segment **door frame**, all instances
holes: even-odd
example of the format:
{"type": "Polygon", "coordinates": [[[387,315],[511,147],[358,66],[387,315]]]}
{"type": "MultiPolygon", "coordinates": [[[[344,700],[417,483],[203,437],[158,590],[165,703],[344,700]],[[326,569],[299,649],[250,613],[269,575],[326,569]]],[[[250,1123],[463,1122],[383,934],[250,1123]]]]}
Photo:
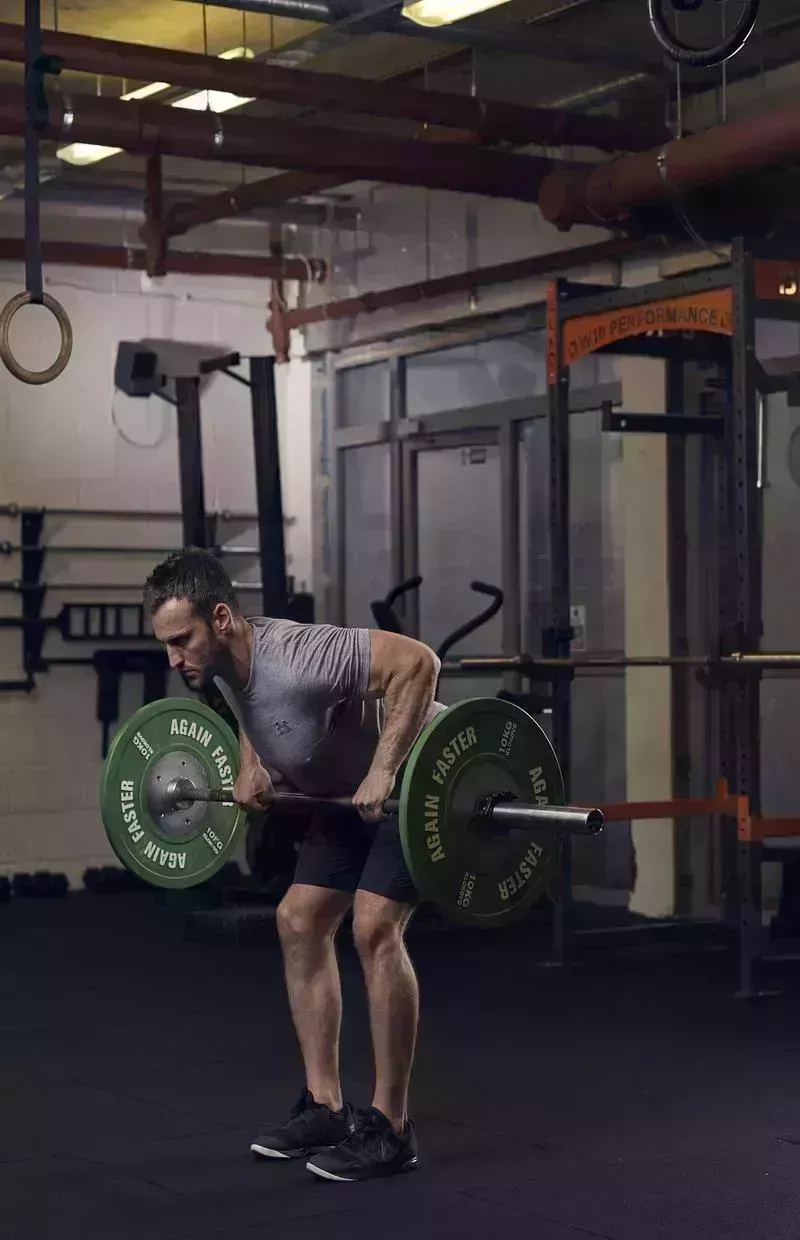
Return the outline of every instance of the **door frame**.
{"type": "MultiPolygon", "coordinates": [[[[455,409],[408,419],[406,391],[406,357],[394,355],[374,362],[359,358],[348,365],[331,353],[327,367],[334,384],[333,405],[335,424],[331,429],[333,503],[331,538],[335,550],[336,580],[332,584],[332,621],[346,626],[346,529],[344,509],[345,453],[354,448],[387,443],[390,453],[389,523],[392,583],[410,578],[418,573],[417,487],[417,452],[437,447],[498,445],[500,454],[501,508],[500,586],[504,596],[502,616],[502,655],[519,654],[528,638],[528,619],[523,621],[521,591],[520,528],[527,515],[520,513],[519,443],[525,423],[548,417],[549,401],[547,393],[455,409]],[[335,412],[341,408],[343,374],[366,364],[388,367],[388,378],[382,420],[365,425],[341,426],[335,412]]],[[[613,382],[570,391],[570,414],[598,410],[604,401],[619,405],[622,399],[621,383],[613,382]]],[[[409,635],[419,635],[419,607],[413,592],[404,601],[403,624],[409,635]]]]}
{"type": "MultiPolygon", "coordinates": [[[[402,483],[401,510],[402,532],[402,579],[408,579],[419,574],[419,512],[418,495],[419,453],[424,452],[475,447],[501,447],[500,457],[501,489],[504,482],[504,463],[498,430],[496,426],[473,430],[467,429],[429,433],[425,430],[405,437],[402,442],[402,483]]],[[[419,596],[415,591],[409,599],[405,614],[409,635],[420,637],[419,596]]],[[[508,610],[506,590],[502,584],[503,568],[501,554],[501,581],[496,583],[504,592],[503,615],[503,649],[506,645],[505,615],[508,610]]],[[[517,590],[517,607],[519,602],[519,594],[517,590]]]]}

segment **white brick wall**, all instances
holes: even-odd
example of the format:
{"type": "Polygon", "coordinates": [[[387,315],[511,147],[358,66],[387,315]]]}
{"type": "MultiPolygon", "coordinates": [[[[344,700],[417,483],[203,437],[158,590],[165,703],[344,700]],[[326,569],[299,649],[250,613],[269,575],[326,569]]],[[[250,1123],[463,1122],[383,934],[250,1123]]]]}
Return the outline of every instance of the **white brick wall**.
{"type": "MultiPolygon", "coordinates": [[[[170,277],[154,286],[138,274],[51,267],[46,287],[63,303],[72,320],[76,344],[70,364],[60,379],[45,387],[25,387],[0,367],[0,503],[54,506],[179,509],[177,441],[174,410],[159,400],[135,401],[113,391],[113,371],[119,339],[170,339],[207,345],[210,353],[238,349],[243,355],[271,351],[265,327],[267,286],[256,281],[170,277]]],[[[94,716],[96,680],[91,668],[57,666],[39,677],[33,694],[0,692],[0,874],[40,868],[65,871],[75,886],[87,865],[116,864],[100,823],[97,791],[101,765],[101,729],[94,716]]],[[[213,376],[202,391],[207,508],[256,510],[248,390],[223,376],[213,376]]],[[[300,584],[311,585],[309,367],[301,358],[278,370],[278,385],[285,513],[294,519],[286,534],[291,569],[300,584]]],[[[52,556],[45,562],[48,581],[130,583],[129,592],[51,591],[44,610],[54,614],[64,601],[136,601],[154,557],[99,558],[52,556]]],[[[83,520],[47,521],[46,543],[178,546],[180,523],[83,520]]],[[[18,314],[11,342],[22,362],[39,368],[57,352],[54,325],[44,311],[33,307],[18,314]]],[[[0,678],[20,676],[21,635],[18,630],[0,630],[0,678]]],[[[22,287],[21,266],[0,266],[0,304],[22,287]]],[[[133,676],[122,687],[122,717],[141,704],[141,679],[133,676]]],[[[62,642],[55,633],[47,638],[45,653],[75,656],[92,649],[62,642]]],[[[255,546],[257,529],[220,526],[221,537],[255,546]]],[[[257,560],[229,561],[239,579],[259,579],[257,560]]],[[[20,596],[0,593],[0,615],[19,615],[20,596]]],[[[19,542],[19,520],[0,519],[0,538],[19,542]]],[[[0,556],[0,579],[19,575],[17,558],[0,556]]]]}
{"type": "Polygon", "coordinates": [[[100,727],[94,717],[94,676],[88,668],[58,668],[41,678],[33,695],[0,693],[0,873],[46,868],[66,871],[74,885],[87,865],[114,863],[99,819],[97,790],[100,766],[100,727]]]}

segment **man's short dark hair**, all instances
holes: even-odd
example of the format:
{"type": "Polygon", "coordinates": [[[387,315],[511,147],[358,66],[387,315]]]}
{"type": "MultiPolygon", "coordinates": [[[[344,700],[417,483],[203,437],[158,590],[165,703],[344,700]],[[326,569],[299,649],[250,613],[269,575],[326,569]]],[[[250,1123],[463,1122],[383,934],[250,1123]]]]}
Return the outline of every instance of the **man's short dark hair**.
{"type": "Polygon", "coordinates": [[[171,599],[184,599],[190,602],[195,611],[210,625],[215,607],[221,603],[226,604],[236,616],[242,613],[232,582],[217,556],[208,550],[195,547],[188,547],[171,555],[156,567],[146,581],[143,594],[144,605],[152,616],[171,599]]]}

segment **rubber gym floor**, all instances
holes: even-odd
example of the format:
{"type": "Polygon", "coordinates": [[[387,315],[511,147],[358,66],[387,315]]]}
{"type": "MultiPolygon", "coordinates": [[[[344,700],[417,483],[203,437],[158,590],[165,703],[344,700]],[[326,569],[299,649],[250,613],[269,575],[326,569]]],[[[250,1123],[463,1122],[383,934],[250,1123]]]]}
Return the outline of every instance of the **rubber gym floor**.
{"type": "MultiPolygon", "coordinates": [[[[499,1232],[539,1240],[661,1240],[780,1240],[800,1237],[800,1075],[797,1070],[800,974],[783,976],[781,996],[749,1006],[733,999],[734,957],[699,945],[612,948],[585,954],[583,966],[560,971],[537,968],[531,927],[490,935],[418,927],[409,938],[422,986],[423,1014],[412,1102],[424,1167],[409,1175],[357,1186],[314,1180],[300,1163],[252,1162],[248,1143],[260,1119],[287,1111],[303,1082],[284,998],[279,950],[272,931],[249,945],[188,937],[182,917],[146,892],[104,897],[75,894],[54,903],[18,901],[0,908],[0,1234],[4,1240],[315,1240],[373,1233],[382,1239],[495,1237],[499,1232]]],[[[342,1053],[345,1090],[356,1105],[368,1104],[371,1078],[365,1005],[352,946],[345,935],[341,947],[345,1010],[342,1053]]]]}

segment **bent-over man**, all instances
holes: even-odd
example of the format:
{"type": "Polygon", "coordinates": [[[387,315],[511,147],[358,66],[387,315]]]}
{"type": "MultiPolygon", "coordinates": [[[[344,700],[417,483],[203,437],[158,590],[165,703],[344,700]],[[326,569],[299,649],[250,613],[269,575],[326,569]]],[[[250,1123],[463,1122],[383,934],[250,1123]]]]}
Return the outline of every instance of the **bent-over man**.
{"type": "Polygon", "coordinates": [[[418,1021],[418,986],[403,938],[417,899],[403,856],[396,819],[382,812],[400,768],[424,725],[443,707],[434,701],[440,661],[425,644],[385,631],[294,623],[286,619],[244,618],[229,576],[213,553],[190,548],[169,557],[148,578],[144,596],[156,637],[166,645],[171,666],[198,690],[213,679],[240,723],[241,767],[234,796],[247,809],[264,808],[273,789],[270,771],[304,795],[351,796],[358,813],[331,806],[316,812],[299,852],[294,880],[276,911],[289,1001],[305,1067],[306,1085],[287,1120],[265,1126],[250,1147],[257,1156],[275,1159],[306,1157],[308,1170],[325,1179],[352,1181],[409,1170],[418,1164],[415,1132],[406,1110],[418,1021]],[[339,1073],[339,1041],[342,1001],[334,938],[344,916],[352,906],[354,936],[368,992],[375,1073],[373,1105],[357,1114],[343,1098],[339,1073]]]}

